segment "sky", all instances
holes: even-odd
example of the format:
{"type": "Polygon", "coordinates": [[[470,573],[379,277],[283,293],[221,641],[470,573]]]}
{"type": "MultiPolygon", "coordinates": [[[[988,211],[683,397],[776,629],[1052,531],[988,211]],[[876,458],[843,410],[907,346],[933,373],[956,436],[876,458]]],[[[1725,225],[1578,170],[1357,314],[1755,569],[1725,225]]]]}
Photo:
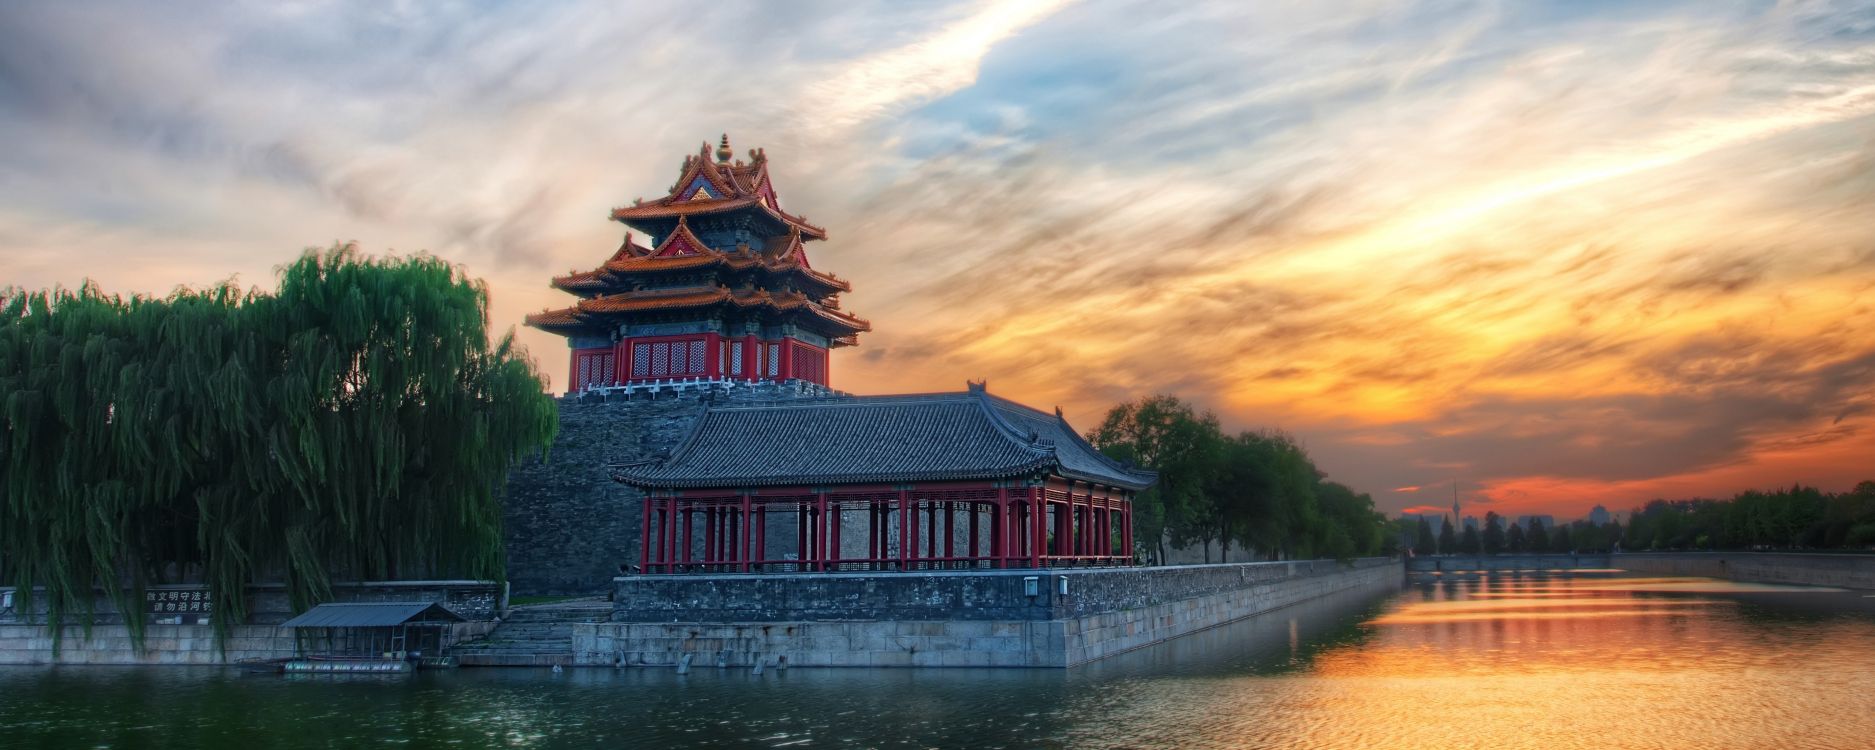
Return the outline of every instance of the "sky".
{"type": "Polygon", "coordinates": [[[876,329],[833,357],[834,386],[861,394],[961,389],[967,378],[1091,428],[1114,403],[1162,392],[1215,411],[1228,430],[1281,429],[1300,438],[1324,470],[1392,512],[1460,498],[1470,512],[1581,514],[1597,502],[1620,511],[1655,497],[1712,497],[1799,482],[1838,491],[1875,475],[1875,2],[1041,2],[907,3],[874,0],[688,3],[92,2],[0,2],[0,285],[39,288],[94,280],[109,292],[159,294],[231,278],[261,288],[305,249],[349,240],[374,253],[433,252],[488,282],[494,332],[512,330],[563,388],[565,341],[519,326],[524,313],[569,304],[548,277],[601,263],[626,229],[606,220],[610,208],[663,195],[687,153],[727,132],[736,150],[766,149],[784,207],[831,231],[810,257],[855,285],[841,303],[876,329]]]}

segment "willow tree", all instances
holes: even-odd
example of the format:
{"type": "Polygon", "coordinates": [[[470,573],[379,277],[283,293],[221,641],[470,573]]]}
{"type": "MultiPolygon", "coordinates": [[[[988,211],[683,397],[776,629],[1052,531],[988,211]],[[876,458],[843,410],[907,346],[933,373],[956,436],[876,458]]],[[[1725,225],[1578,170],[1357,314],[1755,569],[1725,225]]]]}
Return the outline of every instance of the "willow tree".
{"type": "MultiPolygon", "coordinates": [[[[370,259],[342,246],[306,255],[281,271],[275,292],[242,291],[229,284],[156,298],[107,296],[89,283],[78,291],[0,292],[0,572],[29,606],[41,586],[54,631],[69,611],[91,612],[100,589],[124,612],[138,612],[146,585],[199,580],[211,590],[219,634],[246,616],[248,584],[283,581],[299,610],[329,598],[333,581],[445,576],[498,579],[503,573],[499,500],[508,467],[525,455],[546,449],[558,420],[534,367],[507,335],[492,344],[486,332],[487,289],[434,256],[370,259]]],[[[134,635],[141,635],[139,618],[128,617],[134,635]]]]}

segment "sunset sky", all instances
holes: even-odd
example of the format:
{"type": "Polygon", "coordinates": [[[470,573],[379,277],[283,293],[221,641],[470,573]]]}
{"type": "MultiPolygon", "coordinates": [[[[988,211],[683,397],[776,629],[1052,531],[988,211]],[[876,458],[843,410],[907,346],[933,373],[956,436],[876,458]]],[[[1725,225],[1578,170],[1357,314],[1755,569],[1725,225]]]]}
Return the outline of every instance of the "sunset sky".
{"type": "MultiPolygon", "coordinates": [[[[1168,391],[1216,411],[1229,429],[1279,427],[1302,438],[1323,469],[1393,510],[1450,503],[1452,482],[1474,509],[1580,517],[1595,502],[1621,511],[1653,497],[1711,496],[1799,481],[1838,491],[1875,471],[1875,2],[1080,2],[920,4],[842,0],[832,2],[444,4],[254,2],[249,4],[6,2],[0,13],[0,283],[35,288],[94,280],[110,291],[158,294],[231,277],[259,287],[305,247],[355,239],[369,252],[433,251],[489,282],[497,333],[570,298],[547,287],[550,275],[597,266],[620,242],[609,208],[664,194],[686,154],[727,131],[737,151],[766,148],[785,207],[831,230],[811,259],[855,284],[842,304],[876,329],[833,359],[835,386],[860,393],[961,389],[966,378],[1043,409],[1058,403],[1084,429],[1118,401],[1168,391]]],[[[564,340],[527,329],[518,334],[558,385],[567,377],[564,340]]]]}

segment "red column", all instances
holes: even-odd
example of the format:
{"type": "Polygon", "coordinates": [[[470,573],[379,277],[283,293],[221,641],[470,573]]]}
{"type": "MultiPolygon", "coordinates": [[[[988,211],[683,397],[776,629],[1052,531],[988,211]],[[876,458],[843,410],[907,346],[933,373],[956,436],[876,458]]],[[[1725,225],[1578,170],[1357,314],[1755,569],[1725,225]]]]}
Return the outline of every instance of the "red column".
{"type": "Polygon", "coordinates": [[[753,559],[758,564],[763,563],[766,559],[765,535],[766,523],[765,519],[766,511],[766,505],[759,505],[755,507],[754,531],[754,544],[753,559]]]}
{"type": "Polygon", "coordinates": [[[651,498],[647,496],[642,499],[641,506],[642,513],[641,532],[640,538],[641,542],[640,572],[650,573],[650,553],[652,542],[652,519],[651,498]]]}
{"type": "Polygon", "coordinates": [[[908,504],[905,510],[909,525],[909,534],[905,542],[907,550],[908,559],[914,562],[920,558],[921,551],[919,541],[921,521],[916,499],[910,497],[908,492],[908,504]]]}
{"type": "Polygon", "coordinates": [[[673,496],[664,502],[663,519],[665,528],[664,533],[664,542],[661,546],[661,554],[666,564],[663,572],[668,573],[674,571],[672,566],[677,560],[677,533],[676,500],[673,496]]]}
{"type": "Polygon", "coordinates": [[[1008,491],[1006,487],[998,487],[994,513],[991,517],[990,540],[993,568],[1008,568],[1009,551],[1008,546],[1008,491]]]}
{"type": "Polygon", "coordinates": [[[797,503],[797,557],[800,564],[796,567],[800,570],[807,570],[806,566],[811,556],[808,544],[808,506],[804,503],[797,503]]]}
{"type": "Polygon", "coordinates": [[[906,554],[906,548],[911,542],[911,532],[907,531],[906,526],[911,515],[911,494],[901,488],[898,492],[898,570],[906,570],[906,562],[909,558],[906,554]]]}
{"type": "Polygon", "coordinates": [[[814,542],[817,562],[816,570],[827,570],[825,562],[827,558],[826,539],[829,522],[827,510],[827,496],[825,492],[817,493],[816,504],[819,524],[814,542]]]}
{"type": "Polygon", "coordinates": [[[1046,510],[1044,503],[1043,489],[1039,487],[1029,487],[1027,491],[1030,517],[1028,521],[1033,542],[1029,551],[1031,567],[1041,568],[1043,548],[1046,544],[1046,510]]]}
{"type": "Polygon", "coordinates": [[[693,560],[693,523],[694,509],[685,508],[682,512],[683,519],[682,532],[682,537],[683,552],[682,561],[687,564],[693,560]]]}
{"type": "Polygon", "coordinates": [[[722,338],[720,334],[708,333],[705,337],[705,363],[703,369],[704,377],[711,378],[721,377],[724,371],[721,355],[722,349],[722,338]]]}
{"type": "Polygon", "coordinates": [[[954,540],[955,503],[945,501],[943,505],[944,521],[944,547],[946,558],[955,557],[954,540]]]}
{"type": "Polygon", "coordinates": [[[828,520],[831,528],[828,537],[829,550],[827,558],[833,565],[833,569],[837,570],[841,555],[841,537],[843,518],[841,506],[837,501],[831,504],[831,515],[828,520]]]}
{"type": "Polygon", "coordinates": [[[981,556],[979,549],[979,518],[983,505],[979,502],[971,502],[967,504],[969,515],[967,527],[967,554],[971,559],[971,567],[976,567],[975,563],[981,556]]]}
{"type": "Polygon", "coordinates": [[[755,555],[752,545],[756,536],[750,496],[744,493],[741,497],[741,520],[743,524],[743,532],[741,536],[743,543],[740,556],[740,571],[745,573],[751,570],[750,564],[755,555]]]}
{"type": "Polygon", "coordinates": [[[777,380],[786,380],[794,377],[793,366],[793,339],[785,337],[778,340],[777,344],[780,348],[777,380]]]}
{"type": "Polygon", "coordinates": [[[718,510],[713,507],[704,508],[705,534],[703,557],[703,562],[713,562],[717,560],[718,526],[718,510]]]}

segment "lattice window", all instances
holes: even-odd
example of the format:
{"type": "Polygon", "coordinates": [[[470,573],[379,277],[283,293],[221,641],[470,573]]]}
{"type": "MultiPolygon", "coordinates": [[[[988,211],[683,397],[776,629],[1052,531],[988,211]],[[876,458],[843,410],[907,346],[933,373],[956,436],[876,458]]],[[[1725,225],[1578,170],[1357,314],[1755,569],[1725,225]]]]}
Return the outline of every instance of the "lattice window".
{"type": "Polygon", "coordinates": [[[704,375],[707,366],[706,351],[707,342],[701,338],[689,342],[689,367],[682,372],[692,375],[704,375]]]}
{"type": "Polygon", "coordinates": [[[743,355],[743,342],[742,341],[726,342],[726,354],[725,358],[729,364],[729,371],[732,375],[741,376],[744,370],[743,355]]]}
{"type": "Polygon", "coordinates": [[[651,360],[650,375],[656,377],[667,376],[671,369],[669,346],[665,342],[651,345],[652,353],[651,360]]]}
{"type": "Polygon", "coordinates": [[[668,374],[675,376],[689,372],[688,356],[688,348],[681,343],[675,344],[659,344],[669,347],[669,367],[668,374]]]}
{"type": "Polygon", "coordinates": [[[793,377],[824,385],[827,381],[826,352],[815,347],[798,343],[793,345],[792,359],[793,377]]]}
{"type": "Polygon", "coordinates": [[[632,353],[632,367],[631,376],[635,378],[649,377],[651,362],[651,344],[633,344],[632,353]]]}
{"type": "Polygon", "coordinates": [[[766,377],[773,378],[779,376],[779,359],[780,347],[775,344],[765,344],[765,373],[766,377]]]}
{"type": "Polygon", "coordinates": [[[614,381],[615,356],[609,351],[576,354],[573,390],[612,385],[614,381]]]}

